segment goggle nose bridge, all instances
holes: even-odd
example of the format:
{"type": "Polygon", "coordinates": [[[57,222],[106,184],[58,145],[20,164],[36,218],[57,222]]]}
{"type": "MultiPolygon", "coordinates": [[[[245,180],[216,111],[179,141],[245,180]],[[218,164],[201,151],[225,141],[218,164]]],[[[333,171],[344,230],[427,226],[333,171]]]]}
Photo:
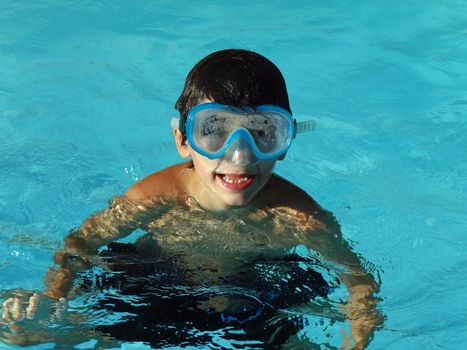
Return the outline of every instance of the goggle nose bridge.
{"type": "Polygon", "coordinates": [[[229,163],[233,165],[237,165],[256,164],[259,160],[254,151],[247,140],[241,135],[239,135],[232,140],[221,158],[225,159],[229,163]]]}
{"type": "Polygon", "coordinates": [[[222,148],[227,152],[236,141],[240,138],[247,144],[250,150],[255,156],[256,157],[258,157],[257,147],[253,138],[248,130],[243,127],[242,127],[233,131],[228,137],[223,147],[222,148]]]}

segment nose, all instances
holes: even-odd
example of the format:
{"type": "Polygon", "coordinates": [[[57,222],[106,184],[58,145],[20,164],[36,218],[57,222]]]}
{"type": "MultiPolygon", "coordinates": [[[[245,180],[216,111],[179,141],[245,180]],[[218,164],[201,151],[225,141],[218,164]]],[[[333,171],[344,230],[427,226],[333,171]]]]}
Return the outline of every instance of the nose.
{"type": "Polygon", "coordinates": [[[242,137],[237,137],[234,141],[229,147],[225,153],[223,157],[227,162],[233,165],[240,166],[251,165],[256,163],[259,161],[250,147],[247,141],[242,137]]]}

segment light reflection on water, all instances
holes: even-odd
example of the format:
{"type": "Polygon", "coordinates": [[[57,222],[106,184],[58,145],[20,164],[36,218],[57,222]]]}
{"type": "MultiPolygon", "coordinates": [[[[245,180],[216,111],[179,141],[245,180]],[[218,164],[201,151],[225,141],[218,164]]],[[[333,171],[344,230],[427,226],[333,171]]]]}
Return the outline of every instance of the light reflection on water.
{"type": "MultiPolygon", "coordinates": [[[[208,52],[227,47],[243,47],[256,50],[271,58],[284,72],[296,118],[315,115],[318,129],[307,138],[298,138],[277,172],[306,189],[320,204],[333,211],[342,226],[344,236],[361,256],[375,264],[368,267],[382,278],[381,305],[388,320],[376,335],[371,347],[389,349],[458,348],[466,331],[467,317],[457,310],[465,308],[464,293],[467,281],[462,272],[465,265],[466,187],[466,87],[465,2],[452,0],[449,5],[414,1],[390,7],[374,3],[311,4],[298,0],[285,9],[281,3],[268,3],[268,16],[258,16],[257,5],[240,1],[227,6],[204,1],[195,4],[180,2],[121,4],[105,1],[51,1],[26,4],[7,1],[0,4],[0,155],[0,289],[43,290],[43,277],[62,238],[89,214],[104,207],[109,198],[124,191],[136,179],[178,161],[168,127],[172,109],[189,67],[208,52]]],[[[64,343],[74,334],[76,343],[92,334],[63,328],[64,343]]],[[[307,328],[306,337],[318,326],[319,322],[307,328]]],[[[337,335],[334,327],[328,326],[329,334],[337,335]]],[[[95,346],[83,341],[82,348],[95,346]]]]}

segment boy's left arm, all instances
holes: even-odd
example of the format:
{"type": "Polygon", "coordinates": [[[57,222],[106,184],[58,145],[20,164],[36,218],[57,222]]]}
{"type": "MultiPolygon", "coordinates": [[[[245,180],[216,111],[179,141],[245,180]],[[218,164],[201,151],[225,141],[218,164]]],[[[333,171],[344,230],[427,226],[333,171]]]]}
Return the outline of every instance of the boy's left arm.
{"type": "Polygon", "coordinates": [[[379,290],[379,285],[375,280],[372,274],[368,272],[363,268],[362,263],[356,253],[354,253],[349,245],[343,238],[341,233],[339,224],[334,219],[333,215],[325,211],[319,221],[322,223],[320,228],[313,230],[309,230],[307,246],[309,246],[318,253],[325,259],[336,263],[344,267],[345,271],[339,273],[339,278],[347,287],[349,294],[348,303],[343,307],[350,322],[350,328],[353,341],[349,342],[347,338],[343,348],[360,349],[364,349],[370,340],[376,328],[382,324],[383,318],[376,306],[378,299],[374,296],[379,290]]]}

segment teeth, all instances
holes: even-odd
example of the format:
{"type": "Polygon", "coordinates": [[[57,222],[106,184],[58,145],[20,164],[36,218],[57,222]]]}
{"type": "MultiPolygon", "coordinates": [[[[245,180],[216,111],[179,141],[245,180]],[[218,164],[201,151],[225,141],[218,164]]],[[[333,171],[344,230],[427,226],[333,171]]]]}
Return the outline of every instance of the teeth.
{"type": "Polygon", "coordinates": [[[228,183],[243,183],[247,181],[248,179],[248,177],[245,177],[237,179],[233,179],[229,177],[226,175],[224,175],[222,179],[228,183]]]}

